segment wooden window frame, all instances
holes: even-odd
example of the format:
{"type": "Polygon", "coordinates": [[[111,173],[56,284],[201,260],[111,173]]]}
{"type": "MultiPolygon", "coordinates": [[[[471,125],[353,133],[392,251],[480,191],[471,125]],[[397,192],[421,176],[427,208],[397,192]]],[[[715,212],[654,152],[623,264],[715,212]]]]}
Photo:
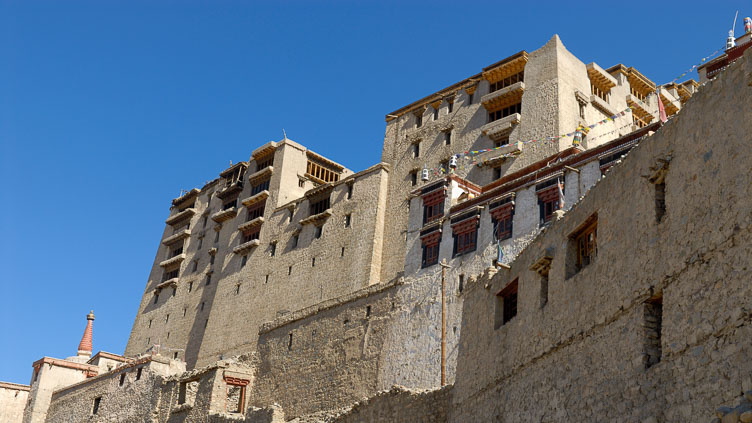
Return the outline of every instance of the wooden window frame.
{"type": "Polygon", "coordinates": [[[505,287],[496,294],[496,296],[501,298],[503,306],[502,315],[502,320],[501,325],[503,326],[512,320],[518,313],[518,293],[519,281],[517,277],[505,287]]]}
{"type": "Polygon", "coordinates": [[[577,257],[576,262],[576,268],[578,271],[592,263],[597,255],[597,219],[593,219],[593,221],[589,223],[576,234],[574,236],[577,257]]]}

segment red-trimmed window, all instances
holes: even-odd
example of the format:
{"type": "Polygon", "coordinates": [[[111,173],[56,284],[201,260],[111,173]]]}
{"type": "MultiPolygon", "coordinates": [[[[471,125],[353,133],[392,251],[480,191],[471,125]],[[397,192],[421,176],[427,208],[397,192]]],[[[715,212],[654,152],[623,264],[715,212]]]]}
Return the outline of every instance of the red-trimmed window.
{"type": "Polygon", "coordinates": [[[422,252],[422,268],[428,267],[438,263],[439,253],[439,249],[441,238],[441,230],[438,229],[421,236],[422,252]]]}
{"type": "Polygon", "coordinates": [[[502,325],[505,324],[515,317],[517,313],[518,279],[515,279],[497,294],[501,299],[502,307],[503,305],[502,325]]]}
{"type": "Polygon", "coordinates": [[[231,413],[244,413],[245,409],[246,386],[249,384],[249,380],[226,376],[224,378],[227,386],[226,389],[226,400],[225,404],[226,412],[231,413]]]}
{"type": "Polygon", "coordinates": [[[564,185],[562,182],[560,187],[557,179],[551,179],[553,180],[540,184],[536,189],[536,193],[538,197],[538,201],[540,212],[540,218],[541,224],[549,222],[553,216],[555,211],[560,210],[564,189],[564,185]]]}
{"type": "Polygon", "coordinates": [[[476,250],[477,237],[478,215],[472,215],[471,217],[458,221],[452,224],[452,228],[454,239],[453,257],[469,252],[476,250]]]}
{"type": "Polygon", "coordinates": [[[442,187],[424,195],[423,200],[424,209],[423,220],[424,225],[443,216],[444,208],[444,202],[446,194],[446,189],[442,187]]]}
{"type": "Polygon", "coordinates": [[[512,237],[513,223],[514,202],[510,198],[490,205],[490,210],[494,231],[494,236],[496,240],[505,240],[512,237]]]}

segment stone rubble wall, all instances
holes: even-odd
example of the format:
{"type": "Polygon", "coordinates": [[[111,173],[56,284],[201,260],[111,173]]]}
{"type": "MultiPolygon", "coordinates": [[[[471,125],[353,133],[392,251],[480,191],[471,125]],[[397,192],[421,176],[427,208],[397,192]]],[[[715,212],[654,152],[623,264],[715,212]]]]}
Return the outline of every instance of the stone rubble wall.
{"type": "Polygon", "coordinates": [[[458,362],[449,421],[463,422],[488,421],[548,421],[707,422],[718,405],[733,403],[743,391],[752,389],[752,287],[748,282],[752,253],[752,124],[748,108],[752,94],[748,85],[750,52],[701,89],[677,116],[633,149],[619,166],[614,166],[585,198],[550,226],[522,251],[509,268],[469,285],[464,297],[458,362]],[[653,348],[645,348],[649,340],[645,314],[646,301],[662,295],[661,361],[648,367],[653,348]],[[597,258],[577,272],[575,235],[585,222],[597,215],[597,258]],[[518,283],[517,315],[504,325],[496,324],[504,305],[497,293],[515,279],[518,283]],[[655,186],[648,181],[668,161],[665,182],[666,214],[659,223],[656,218],[655,186]],[[548,251],[554,251],[548,282],[548,304],[540,306],[541,277],[530,268],[548,251]]]}

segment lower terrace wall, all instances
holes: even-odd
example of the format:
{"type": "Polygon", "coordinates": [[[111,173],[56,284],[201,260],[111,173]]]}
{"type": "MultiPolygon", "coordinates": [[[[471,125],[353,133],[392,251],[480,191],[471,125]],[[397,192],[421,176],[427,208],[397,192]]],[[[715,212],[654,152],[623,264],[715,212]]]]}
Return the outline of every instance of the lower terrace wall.
{"type": "Polygon", "coordinates": [[[403,281],[396,280],[391,283],[373,286],[347,296],[325,302],[313,307],[296,312],[263,326],[260,331],[258,349],[259,358],[251,405],[262,407],[276,403],[282,406],[287,419],[319,411],[341,408],[378,392],[378,376],[385,357],[381,354],[391,317],[400,306],[396,293],[403,281]]]}
{"type": "Polygon", "coordinates": [[[20,423],[23,418],[24,409],[29,395],[29,386],[5,382],[0,382],[0,422],[11,423],[20,423]]]}
{"type": "Polygon", "coordinates": [[[457,370],[449,420],[454,422],[541,421],[708,422],[719,405],[734,405],[742,392],[752,389],[752,287],[749,282],[752,230],[752,122],[747,105],[752,97],[752,49],[746,56],[696,93],[680,114],[634,148],[620,166],[615,166],[584,199],[535,239],[511,264],[511,268],[469,285],[463,301],[463,318],[457,370]],[[597,218],[597,256],[590,265],[576,270],[577,245],[572,237],[591,218],[597,218]],[[497,293],[516,280],[518,284],[516,315],[503,325],[504,301],[497,293]],[[665,214],[660,218],[656,187],[648,178],[659,175],[665,178],[665,214]],[[547,255],[552,256],[547,283],[532,267],[547,255]],[[548,302],[540,304],[542,287],[548,286],[548,302]],[[662,312],[649,311],[660,295],[662,312]],[[656,345],[660,345],[659,362],[655,363],[656,345]],[[660,332],[655,330],[657,321],[661,322],[660,332]]]}

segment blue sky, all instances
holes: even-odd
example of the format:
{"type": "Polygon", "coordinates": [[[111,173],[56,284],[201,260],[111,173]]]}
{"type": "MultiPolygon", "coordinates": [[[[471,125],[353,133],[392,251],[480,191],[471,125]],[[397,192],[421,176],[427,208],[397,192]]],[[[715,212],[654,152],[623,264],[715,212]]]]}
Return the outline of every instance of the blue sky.
{"type": "Polygon", "coordinates": [[[289,1],[267,2],[213,1],[44,2],[0,0],[0,176],[4,185],[0,211],[0,330],[0,380],[28,384],[33,361],[44,356],[64,357],[75,355],[89,309],[95,309],[94,349],[123,353],[173,197],[212,179],[232,161],[247,160],[254,147],[281,138],[284,127],[288,137],[357,171],[380,161],[386,114],[479,71],[483,67],[522,50],[535,51],[557,32],[567,48],[587,64],[593,60],[605,68],[617,63],[634,66],[657,83],[667,82],[722,45],[738,8],[737,35],[743,33],[742,17],[752,15],[752,5],[742,2],[651,2],[649,9],[627,2],[525,2],[289,1]]]}

